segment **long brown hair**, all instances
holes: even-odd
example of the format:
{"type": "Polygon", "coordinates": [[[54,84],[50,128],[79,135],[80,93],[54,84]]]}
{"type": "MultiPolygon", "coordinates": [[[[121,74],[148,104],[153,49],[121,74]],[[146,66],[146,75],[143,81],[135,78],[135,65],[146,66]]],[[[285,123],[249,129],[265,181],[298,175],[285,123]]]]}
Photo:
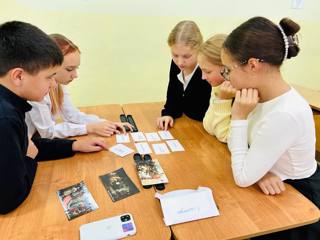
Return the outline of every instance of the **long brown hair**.
{"type": "Polygon", "coordinates": [[[296,34],[300,29],[300,26],[289,18],[283,18],[279,24],[283,30],[284,33],[282,34],[280,27],[264,17],[254,17],[243,23],[231,32],[224,43],[224,47],[233,57],[233,58],[239,62],[244,62],[252,57],[257,58],[275,66],[280,66],[283,62],[285,57],[289,59],[298,55],[300,49],[297,41],[296,34]],[[286,48],[283,34],[285,34],[288,39],[288,55],[285,54],[286,48]]]}
{"type": "MultiPolygon", "coordinates": [[[[50,37],[59,47],[63,54],[63,56],[67,56],[66,55],[77,51],[80,52],[79,48],[70,40],[64,36],[60,34],[51,34],[50,37]]],[[[57,83],[58,86],[55,88],[51,88],[49,92],[49,94],[52,105],[51,111],[53,115],[54,115],[59,112],[62,106],[64,97],[62,88],[61,84],[57,83]]]]}

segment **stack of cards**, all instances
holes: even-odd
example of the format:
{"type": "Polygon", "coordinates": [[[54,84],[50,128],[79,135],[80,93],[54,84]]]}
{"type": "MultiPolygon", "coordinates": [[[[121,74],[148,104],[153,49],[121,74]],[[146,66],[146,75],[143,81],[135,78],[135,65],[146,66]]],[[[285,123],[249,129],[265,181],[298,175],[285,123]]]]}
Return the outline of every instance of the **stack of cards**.
{"type": "Polygon", "coordinates": [[[160,184],[161,183],[168,183],[168,180],[163,170],[158,161],[159,160],[150,160],[146,161],[140,161],[136,162],[136,166],[138,174],[139,177],[143,186],[160,184]]]}
{"type": "Polygon", "coordinates": [[[58,196],[61,203],[63,207],[64,211],[67,216],[68,220],[70,220],[89,212],[90,212],[98,208],[98,206],[91,194],[88,190],[86,186],[82,180],[81,182],[63,189],[57,191],[58,196]]]}
{"type": "Polygon", "coordinates": [[[101,180],[103,184],[111,198],[113,202],[117,201],[130,196],[139,192],[138,188],[136,187],[129,177],[128,177],[123,168],[121,168],[117,170],[108,174],[101,176],[100,177],[101,180]]]}

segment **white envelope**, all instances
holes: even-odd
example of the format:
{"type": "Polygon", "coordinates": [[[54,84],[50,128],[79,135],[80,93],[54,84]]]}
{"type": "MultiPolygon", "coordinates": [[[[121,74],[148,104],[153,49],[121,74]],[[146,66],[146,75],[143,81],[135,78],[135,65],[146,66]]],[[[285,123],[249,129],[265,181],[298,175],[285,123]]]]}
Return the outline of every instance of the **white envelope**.
{"type": "Polygon", "coordinates": [[[168,226],[180,223],[211,217],[220,215],[216,205],[214,201],[211,189],[206,187],[200,187],[196,190],[187,189],[181,190],[177,190],[169,192],[162,194],[156,193],[155,197],[159,199],[161,203],[162,211],[163,212],[165,225],[168,226]]]}

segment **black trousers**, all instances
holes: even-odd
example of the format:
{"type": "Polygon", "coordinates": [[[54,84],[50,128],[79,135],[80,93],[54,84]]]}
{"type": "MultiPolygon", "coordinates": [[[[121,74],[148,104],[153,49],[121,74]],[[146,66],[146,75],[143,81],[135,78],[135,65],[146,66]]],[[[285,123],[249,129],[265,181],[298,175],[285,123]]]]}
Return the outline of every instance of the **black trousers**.
{"type": "MultiPolygon", "coordinates": [[[[258,240],[320,240],[320,221],[316,222],[316,223],[296,228],[279,232],[274,233],[261,236],[253,238],[251,239],[258,240]]],[[[285,182],[291,185],[311,201],[320,209],[320,168],[318,164],[316,172],[308,178],[295,180],[285,180],[285,182]]]]}

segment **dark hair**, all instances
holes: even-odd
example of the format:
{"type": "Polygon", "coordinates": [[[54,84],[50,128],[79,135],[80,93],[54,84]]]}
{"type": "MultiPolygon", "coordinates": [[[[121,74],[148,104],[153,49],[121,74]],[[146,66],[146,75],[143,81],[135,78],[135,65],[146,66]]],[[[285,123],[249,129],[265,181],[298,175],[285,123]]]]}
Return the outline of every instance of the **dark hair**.
{"type": "MultiPolygon", "coordinates": [[[[232,32],[227,38],[223,46],[233,57],[236,60],[240,62],[246,62],[250,57],[260,59],[275,66],[280,66],[284,60],[285,50],[285,45],[284,38],[279,27],[269,20],[263,17],[254,17],[245,22],[235,29],[232,32]]],[[[287,18],[283,18],[279,23],[288,39],[289,46],[287,58],[295,57],[299,52],[299,48],[296,36],[295,35],[300,29],[299,25],[293,21],[287,18]]]]}
{"type": "Polygon", "coordinates": [[[63,61],[63,56],[60,49],[50,37],[38,28],[28,23],[16,21],[11,21],[0,25],[0,77],[5,75],[9,71],[14,68],[19,67],[23,68],[26,71],[31,74],[37,74],[40,70],[56,66],[61,65],[63,61]]]}

